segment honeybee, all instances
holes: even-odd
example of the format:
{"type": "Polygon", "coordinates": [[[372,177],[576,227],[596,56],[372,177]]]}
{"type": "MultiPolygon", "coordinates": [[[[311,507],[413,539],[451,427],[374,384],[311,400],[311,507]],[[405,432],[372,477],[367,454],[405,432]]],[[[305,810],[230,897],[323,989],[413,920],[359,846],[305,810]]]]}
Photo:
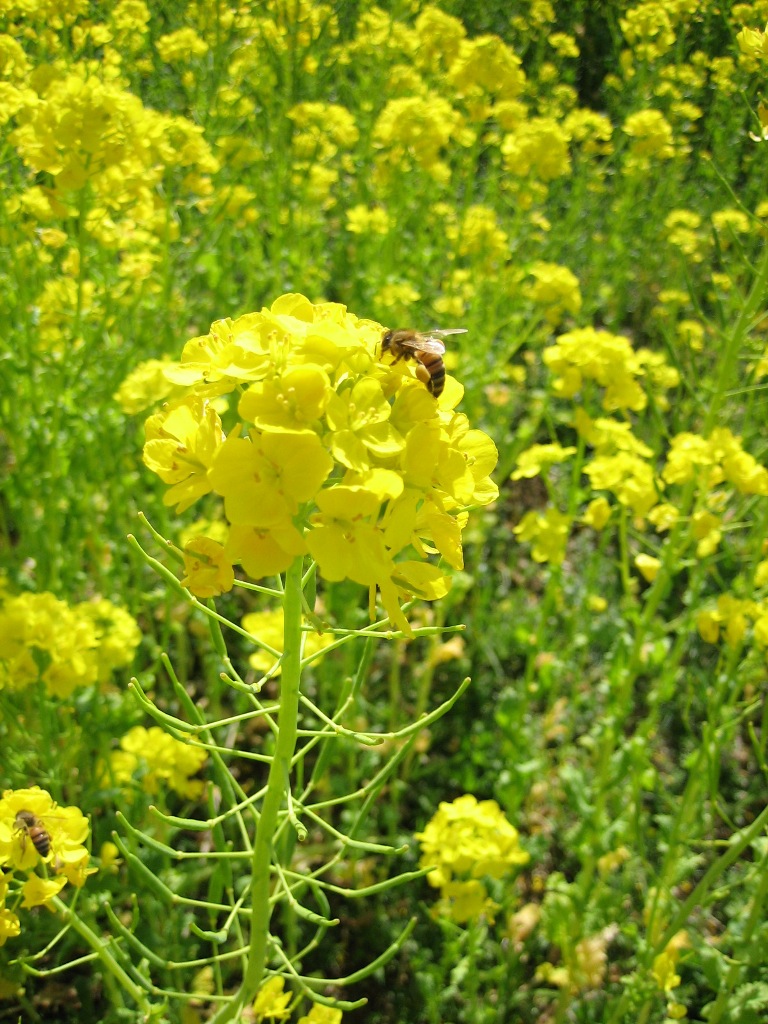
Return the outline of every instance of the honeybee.
{"type": "Polygon", "coordinates": [[[40,856],[44,858],[49,854],[51,847],[51,838],[41,819],[31,812],[26,810],[19,810],[14,821],[14,829],[22,834],[21,840],[22,844],[22,856],[24,851],[27,838],[31,841],[40,856]]]}
{"type": "Polygon", "coordinates": [[[439,397],[444,389],[445,369],[442,356],[445,352],[445,346],[440,338],[445,336],[466,333],[466,328],[435,330],[423,333],[408,329],[386,330],[382,337],[381,346],[382,354],[389,352],[394,357],[394,361],[414,359],[420,364],[416,368],[417,375],[435,398],[439,397]]]}

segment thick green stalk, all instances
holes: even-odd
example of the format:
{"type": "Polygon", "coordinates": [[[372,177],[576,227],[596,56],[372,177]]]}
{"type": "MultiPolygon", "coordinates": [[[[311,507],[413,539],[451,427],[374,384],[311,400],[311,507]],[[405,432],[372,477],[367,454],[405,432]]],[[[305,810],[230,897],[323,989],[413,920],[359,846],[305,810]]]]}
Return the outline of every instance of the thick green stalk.
{"type": "Polygon", "coordinates": [[[279,813],[289,788],[289,767],[296,747],[300,686],[301,648],[301,608],[303,559],[298,557],[286,573],[284,600],[284,650],[281,665],[281,687],[276,744],[254,843],[250,891],[251,899],[251,931],[247,965],[239,991],[230,1003],[222,1007],[212,1018],[212,1024],[220,1024],[239,1016],[244,1007],[255,998],[261,984],[268,957],[269,928],[272,909],[270,904],[273,840],[279,821],[279,813]]]}

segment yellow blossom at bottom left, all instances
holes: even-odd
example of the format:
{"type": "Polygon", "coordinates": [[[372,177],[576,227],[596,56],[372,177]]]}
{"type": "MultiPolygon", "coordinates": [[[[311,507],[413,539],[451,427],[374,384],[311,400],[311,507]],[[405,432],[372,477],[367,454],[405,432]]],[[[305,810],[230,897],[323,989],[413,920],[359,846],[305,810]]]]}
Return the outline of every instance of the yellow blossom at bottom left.
{"type": "Polygon", "coordinates": [[[83,844],[89,833],[89,822],[77,807],[59,807],[47,792],[37,787],[17,790],[6,790],[0,799],[0,935],[0,946],[21,932],[21,922],[15,911],[19,906],[24,909],[47,905],[68,883],[81,887],[88,876],[97,869],[88,867],[89,853],[83,844]],[[34,870],[41,861],[55,877],[40,877],[34,870]],[[9,894],[14,901],[14,911],[5,907],[9,894]],[[15,872],[27,872],[23,882],[16,878],[15,872]]]}

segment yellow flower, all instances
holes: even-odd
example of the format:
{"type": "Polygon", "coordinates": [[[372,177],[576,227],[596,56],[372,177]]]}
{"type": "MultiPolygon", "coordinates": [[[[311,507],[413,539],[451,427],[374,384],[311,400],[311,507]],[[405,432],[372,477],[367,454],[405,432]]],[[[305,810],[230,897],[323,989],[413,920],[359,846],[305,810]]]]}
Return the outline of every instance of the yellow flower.
{"type": "Polygon", "coordinates": [[[314,498],[333,467],[333,462],[315,432],[285,431],[278,433],[251,434],[247,439],[231,433],[217,451],[212,460],[208,480],[213,490],[224,497],[225,512],[230,523],[267,529],[291,525],[301,503],[314,498]]]}
{"type": "Polygon", "coordinates": [[[292,999],[292,992],[283,992],[284,986],[284,979],[280,976],[272,976],[260,988],[253,1005],[255,1020],[259,1022],[286,1020],[290,1015],[289,1005],[292,999]]]}
{"type": "Polygon", "coordinates": [[[646,581],[652,583],[657,576],[662,563],[659,559],[642,553],[635,557],[634,562],[636,567],[646,581]]]}
{"type": "Polygon", "coordinates": [[[678,248],[684,256],[695,262],[702,262],[706,254],[707,244],[698,232],[702,222],[701,216],[690,210],[674,210],[665,217],[664,224],[670,244],[678,248]]]}
{"type": "Polygon", "coordinates": [[[21,930],[20,921],[17,915],[3,907],[0,907],[0,948],[9,938],[13,938],[19,935],[21,930]]]}
{"type": "Polygon", "coordinates": [[[697,321],[689,319],[684,319],[676,326],[676,333],[679,340],[690,347],[692,351],[698,352],[703,350],[704,345],[705,329],[703,325],[697,321]]]}
{"type": "Polygon", "coordinates": [[[698,541],[696,552],[698,558],[704,558],[716,551],[722,538],[721,523],[720,518],[707,511],[703,510],[694,514],[691,520],[693,537],[698,541]]]}
{"type": "Polygon", "coordinates": [[[46,880],[40,878],[32,873],[22,887],[23,901],[21,905],[24,909],[44,905],[60,892],[67,882],[66,878],[46,880]]]}
{"type": "Polygon", "coordinates": [[[36,786],[27,789],[6,790],[0,800],[0,865],[9,865],[14,869],[28,871],[36,866],[40,858],[60,867],[84,858],[88,860],[88,853],[83,844],[89,833],[88,821],[77,807],[59,807],[47,792],[36,786]]]}
{"type": "Polygon", "coordinates": [[[414,164],[439,180],[444,180],[449,172],[441,157],[452,139],[461,134],[462,118],[446,98],[434,93],[428,92],[423,96],[409,96],[389,100],[380,114],[373,128],[373,145],[380,153],[379,162],[381,171],[388,174],[396,168],[400,171],[403,164],[414,164]]]}
{"type": "Polygon", "coordinates": [[[652,466],[642,458],[626,452],[621,452],[615,455],[594,457],[584,468],[584,473],[589,477],[592,487],[597,490],[608,490],[615,494],[620,503],[630,509],[637,516],[646,516],[656,503],[658,494],[652,466]]]}
{"type": "Polygon", "coordinates": [[[580,310],[582,301],[578,279],[567,267],[552,263],[537,261],[530,267],[530,273],[535,279],[535,284],[527,287],[526,292],[528,296],[535,304],[544,307],[546,322],[554,326],[567,314],[575,315],[580,310]]]}
{"type": "Polygon", "coordinates": [[[158,793],[161,781],[181,795],[189,799],[199,799],[205,786],[202,781],[189,779],[202,767],[208,756],[204,750],[175,739],[158,727],[145,728],[137,725],[123,736],[120,742],[121,751],[114,752],[112,756],[120,774],[124,776],[126,771],[133,773],[143,770],[143,788],[148,794],[158,793]]]}
{"type": "Polygon", "coordinates": [[[433,868],[427,876],[429,883],[440,890],[448,912],[458,921],[465,921],[484,912],[493,912],[494,906],[487,899],[487,890],[479,880],[485,877],[500,879],[529,860],[529,855],[520,848],[518,833],[505,817],[498,804],[493,799],[479,802],[472,794],[466,794],[449,803],[443,801],[422,832],[415,835],[422,850],[420,866],[433,868]]]}
{"type": "Polygon", "coordinates": [[[98,678],[100,682],[107,682],[111,674],[117,669],[130,664],[141,641],[142,635],[137,622],[127,611],[105,599],[99,599],[76,604],[73,610],[86,629],[92,630],[96,643],[94,654],[98,668],[98,678]]]}
{"type": "Polygon", "coordinates": [[[523,122],[517,129],[505,136],[501,145],[501,151],[506,168],[513,174],[522,177],[530,176],[543,182],[547,182],[570,173],[571,163],[568,148],[568,139],[562,125],[552,118],[542,117],[532,117],[523,122]]]}
{"type": "Polygon", "coordinates": [[[620,19],[619,23],[627,41],[638,59],[646,61],[651,61],[665,54],[673,45],[676,38],[670,15],[662,3],[645,2],[627,11],[625,16],[620,19]]]}
{"type": "Polygon", "coordinates": [[[630,151],[631,156],[643,166],[648,162],[649,158],[670,159],[675,155],[672,127],[660,111],[653,109],[645,109],[629,116],[622,126],[623,130],[632,140],[630,151]]]}
{"type": "Polygon", "coordinates": [[[188,541],[184,548],[184,566],[185,574],[181,581],[182,586],[188,587],[193,594],[201,599],[217,596],[232,589],[234,582],[234,571],[223,545],[206,536],[197,536],[188,541]]]}
{"type": "Polygon", "coordinates": [[[768,32],[744,27],[738,34],[736,38],[741,53],[759,61],[763,61],[768,59],[768,32]]]}
{"type": "Polygon", "coordinates": [[[488,34],[461,40],[457,57],[451,65],[448,78],[451,85],[461,94],[471,94],[478,89],[504,100],[513,99],[523,92],[526,82],[520,59],[508,45],[498,36],[488,34]]]}
{"type": "Polygon", "coordinates": [[[212,486],[208,478],[208,470],[224,439],[221,422],[214,408],[204,399],[191,396],[168,410],[150,417],[145,426],[147,440],[144,447],[144,463],[165,482],[173,486],[164,496],[164,503],[169,505],[177,503],[177,513],[185,510],[200,497],[210,491],[212,486]]]}
{"type": "Polygon", "coordinates": [[[611,507],[606,498],[601,496],[590,501],[581,518],[585,524],[598,531],[603,529],[611,515],[611,507]]]}
{"type": "Polygon", "coordinates": [[[518,456],[516,463],[517,467],[511,475],[511,479],[516,480],[523,478],[532,478],[540,474],[551,465],[561,463],[567,460],[571,455],[576,453],[577,449],[573,446],[563,447],[558,444],[550,444],[544,445],[536,444],[527,449],[518,456]]]}
{"type": "Polygon", "coordinates": [[[554,565],[560,565],[564,559],[571,521],[570,517],[550,507],[545,513],[530,510],[512,530],[520,542],[533,542],[532,557],[537,562],[548,562],[554,565]]]}
{"type": "Polygon", "coordinates": [[[119,855],[119,848],[113,843],[108,841],[101,844],[100,852],[101,870],[108,872],[115,872],[122,861],[119,855]]]}
{"type": "Polygon", "coordinates": [[[682,948],[690,943],[685,931],[680,931],[672,938],[663,952],[655,957],[651,973],[659,988],[667,993],[681,984],[681,977],[675,971],[681,955],[682,948]]]}
{"type": "Polygon", "coordinates": [[[302,1016],[297,1022],[297,1024],[341,1024],[343,1011],[316,1003],[311,1008],[309,1014],[302,1016]]]}
{"type": "Polygon", "coordinates": [[[209,50],[208,44],[202,39],[197,34],[190,26],[159,37],[155,42],[155,46],[162,61],[170,64],[188,62],[191,58],[204,56],[209,50]]]}
{"type": "Polygon", "coordinates": [[[139,364],[125,379],[114,396],[115,401],[126,414],[134,415],[154,405],[177,392],[179,388],[169,381],[164,371],[170,365],[168,360],[149,359],[139,364]]]}
{"type": "Polygon", "coordinates": [[[346,227],[350,233],[358,235],[386,235],[392,226],[390,216],[384,208],[376,207],[371,209],[361,204],[348,208],[346,215],[346,227]]]}

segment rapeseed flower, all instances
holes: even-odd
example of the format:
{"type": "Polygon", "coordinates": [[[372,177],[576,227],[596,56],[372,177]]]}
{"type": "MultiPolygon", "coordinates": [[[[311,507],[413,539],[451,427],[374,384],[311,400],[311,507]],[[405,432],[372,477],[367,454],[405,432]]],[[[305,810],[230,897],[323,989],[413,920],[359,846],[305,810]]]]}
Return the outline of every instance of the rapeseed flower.
{"type": "Polygon", "coordinates": [[[414,27],[419,39],[419,45],[414,54],[414,61],[425,70],[434,71],[436,67],[444,70],[452,66],[458,54],[462,42],[466,37],[466,29],[461,20],[445,12],[435,5],[430,4],[424,6],[416,19],[414,27]]]}
{"type": "Polygon", "coordinates": [[[150,417],[146,422],[145,429],[147,439],[144,448],[144,463],[165,482],[172,485],[164,497],[165,504],[177,504],[176,512],[182,512],[212,488],[207,476],[217,450],[223,444],[224,436],[219,417],[214,408],[199,397],[188,401],[180,401],[163,412],[150,417]]]}
{"type": "Polygon", "coordinates": [[[572,518],[551,506],[544,513],[533,510],[527,512],[512,530],[520,542],[532,542],[532,556],[535,562],[546,562],[553,565],[561,565],[564,559],[572,518]]]}
{"type": "Polygon", "coordinates": [[[210,335],[186,343],[180,362],[166,369],[170,379],[187,385],[187,394],[148,420],[144,462],[171,486],[165,500],[185,508],[210,491],[222,497],[229,531],[221,546],[210,540],[190,547],[186,580],[208,592],[226,589],[234,562],[255,578],[284,571],[296,556],[309,552],[327,580],[353,580],[381,595],[387,613],[400,630],[411,632],[399,603],[410,594],[430,600],[447,593],[450,577],[438,566],[426,563],[430,555],[438,552],[450,567],[462,567],[461,535],[469,506],[493,502],[498,492],[490,477],[498,456],[492,441],[454,410],[462,389],[450,376],[438,403],[418,379],[410,363],[380,361],[383,326],[356,318],[336,303],[311,303],[302,295],[286,295],[259,313],[213,324],[210,335]],[[237,409],[240,420],[226,435],[212,402],[235,390],[242,392],[237,409]]]}
{"type": "Polygon", "coordinates": [[[186,63],[193,58],[205,56],[209,49],[209,45],[190,27],[186,27],[162,36],[157,39],[154,44],[162,61],[168,64],[186,63]]]}
{"type": "Polygon", "coordinates": [[[638,59],[650,62],[667,53],[674,44],[676,37],[667,8],[667,4],[647,0],[626,11],[626,15],[618,20],[627,41],[638,59]]]}
{"type": "Polygon", "coordinates": [[[499,225],[495,211],[487,206],[476,204],[469,207],[458,230],[457,250],[461,256],[479,256],[481,264],[488,266],[505,262],[509,253],[509,239],[507,234],[499,225]]]}
{"type": "Polygon", "coordinates": [[[341,1024],[342,1018],[342,1011],[316,1002],[312,1007],[307,1015],[303,1015],[297,1022],[297,1024],[341,1024]]]}
{"type": "Polygon", "coordinates": [[[643,553],[639,553],[634,560],[634,564],[647,583],[652,583],[658,574],[662,564],[659,559],[643,553]]]}
{"type": "Polygon", "coordinates": [[[613,455],[597,455],[585,466],[583,471],[589,478],[594,490],[607,490],[615,495],[619,503],[631,510],[634,515],[642,517],[648,514],[658,500],[658,490],[653,466],[640,457],[627,452],[620,452],[613,455]]]}
{"type": "Polygon", "coordinates": [[[210,598],[230,590],[234,582],[234,573],[231,562],[223,545],[211,537],[200,534],[189,539],[184,546],[184,568],[185,574],[181,581],[182,585],[186,587],[198,598],[210,598]]]}
{"type": "Polygon", "coordinates": [[[168,360],[150,359],[139,364],[123,381],[114,396],[114,400],[127,415],[134,415],[154,406],[159,402],[171,396],[180,389],[169,380],[164,372],[168,365],[168,360]]]}
{"type": "Polygon", "coordinates": [[[685,257],[696,263],[703,261],[707,250],[707,242],[699,232],[702,222],[701,216],[693,211],[680,209],[671,211],[665,219],[664,224],[670,244],[679,249],[685,257]]]}
{"type": "Polygon", "coordinates": [[[47,792],[36,786],[26,789],[6,790],[0,799],[0,866],[6,870],[29,872],[30,889],[25,893],[26,906],[40,905],[51,899],[67,882],[81,886],[92,871],[87,868],[89,854],[84,844],[89,832],[88,821],[77,807],[59,807],[47,792]],[[42,859],[57,875],[64,875],[49,886],[34,875],[33,871],[42,859]]]}
{"type": "Polygon", "coordinates": [[[429,884],[441,890],[442,900],[437,912],[445,912],[454,920],[462,924],[484,913],[492,916],[496,906],[490,898],[482,878],[501,879],[529,861],[529,854],[520,847],[518,832],[507,820],[498,804],[493,800],[478,801],[472,794],[466,794],[449,803],[441,802],[437,811],[420,833],[416,833],[422,852],[419,866],[432,869],[427,876],[429,884]]]}
{"type": "Polygon", "coordinates": [[[0,689],[20,690],[41,679],[49,695],[66,698],[78,687],[106,681],[114,669],[129,664],[142,637],[137,624],[128,613],[105,600],[84,603],[72,607],[49,593],[6,596],[0,607],[0,689]]]}
{"type": "Polygon", "coordinates": [[[626,337],[588,327],[574,330],[560,336],[555,344],[544,350],[543,361],[555,375],[554,390],[563,397],[572,397],[580,391],[585,380],[592,380],[605,389],[602,405],[608,411],[629,409],[639,412],[647,403],[647,398],[638,380],[644,374],[643,361],[626,337]]]}
{"type": "Polygon", "coordinates": [[[2,947],[9,938],[15,938],[20,934],[21,928],[20,920],[16,914],[4,907],[4,898],[3,893],[4,883],[0,880],[0,947],[2,947]]]}
{"type": "Polygon", "coordinates": [[[153,795],[159,793],[162,785],[166,785],[185,799],[199,799],[203,793],[205,782],[189,778],[201,769],[207,757],[205,750],[175,739],[159,727],[146,728],[137,726],[129,730],[120,740],[120,750],[113,751],[109,759],[109,766],[102,771],[103,782],[125,786],[138,779],[146,793],[153,795]]]}
{"type": "Polygon", "coordinates": [[[515,480],[535,477],[551,465],[560,463],[567,460],[571,455],[576,453],[577,449],[572,446],[564,447],[558,444],[536,444],[527,449],[519,455],[516,461],[516,468],[511,475],[511,479],[515,480]]]}
{"type": "Polygon", "coordinates": [[[630,152],[633,166],[640,169],[646,168],[651,158],[662,160],[670,159],[675,156],[674,140],[672,127],[660,111],[653,109],[645,109],[629,116],[624,122],[622,129],[631,139],[630,152]]]}
{"type": "Polygon", "coordinates": [[[750,620],[760,619],[764,614],[762,608],[753,601],[736,598],[729,594],[722,594],[717,599],[715,608],[703,609],[697,614],[696,623],[698,631],[704,641],[712,644],[716,643],[722,638],[730,647],[737,647],[743,640],[747,632],[750,620]]]}
{"type": "Polygon", "coordinates": [[[276,975],[267,980],[260,988],[253,1005],[255,1022],[273,1022],[287,1020],[290,1015],[289,1006],[293,998],[292,991],[284,992],[284,978],[276,975]]]}
{"type": "Polygon", "coordinates": [[[346,212],[346,228],[350,233],[363,236],[374,235],[386,235],[392,227],[391,217],[383,207],[370,208],[361,204],[349,208],[346,212]]]}
{"type": "Polygon", "coordinates": [[[389,100],[376,121],[373,132],[373,145],[379,152],[378,165],[380,173],[386,181],[395,169],[401,174],[403,166],[416,166],[439,181],[447,181],[450,171],[442,156],[450,143],[469,144],[473,138],[464,129],[462,115],[453,108],[448,100],[436,93],[429,92],[423,96],[402,97],[389,100]]]}
{"type": "Polygon", "coordinates": [[[535,283],[526,287],[526,293],[532,302],[543,308],[546,322],[555,327],[567,314],[574,315],[579,312],[582,302],[578,279],[568,268],[554,263],[537,261],[529,269],[535,283]]]}
{"type": "Polygon", "coordinates": [[[451,63],[448,80],[459,95],[473,95],[477,90],[503,100],[515,99],[525,90],[526,80],[520,59],[499,36],[487,34],[470,39],[461,39],[457,58],[451,63]]]}
{"type": "Polygon", "coordinates": [[[553,118],[545,117],[533,117],[524,122],[516,129],[504,137],[500,147],[505,166],[511,173],[519,177],[530,176],[542,182],[548,182],[568,174],[571,168],[568,140],[564,127],[553,118]]]}
{"type": "Polygon", "coordinates": [[[727,427],[714,428],[709,438],[688,432],[678,434],[671,440],[662,476],[666,483],[686,483],[696,476],[705,490],[710,490],[727,480],[741,494],[768,494],[768,469],[759,464],[755,458],[743,449],[740,438],[734,435],[727,427]]]}

